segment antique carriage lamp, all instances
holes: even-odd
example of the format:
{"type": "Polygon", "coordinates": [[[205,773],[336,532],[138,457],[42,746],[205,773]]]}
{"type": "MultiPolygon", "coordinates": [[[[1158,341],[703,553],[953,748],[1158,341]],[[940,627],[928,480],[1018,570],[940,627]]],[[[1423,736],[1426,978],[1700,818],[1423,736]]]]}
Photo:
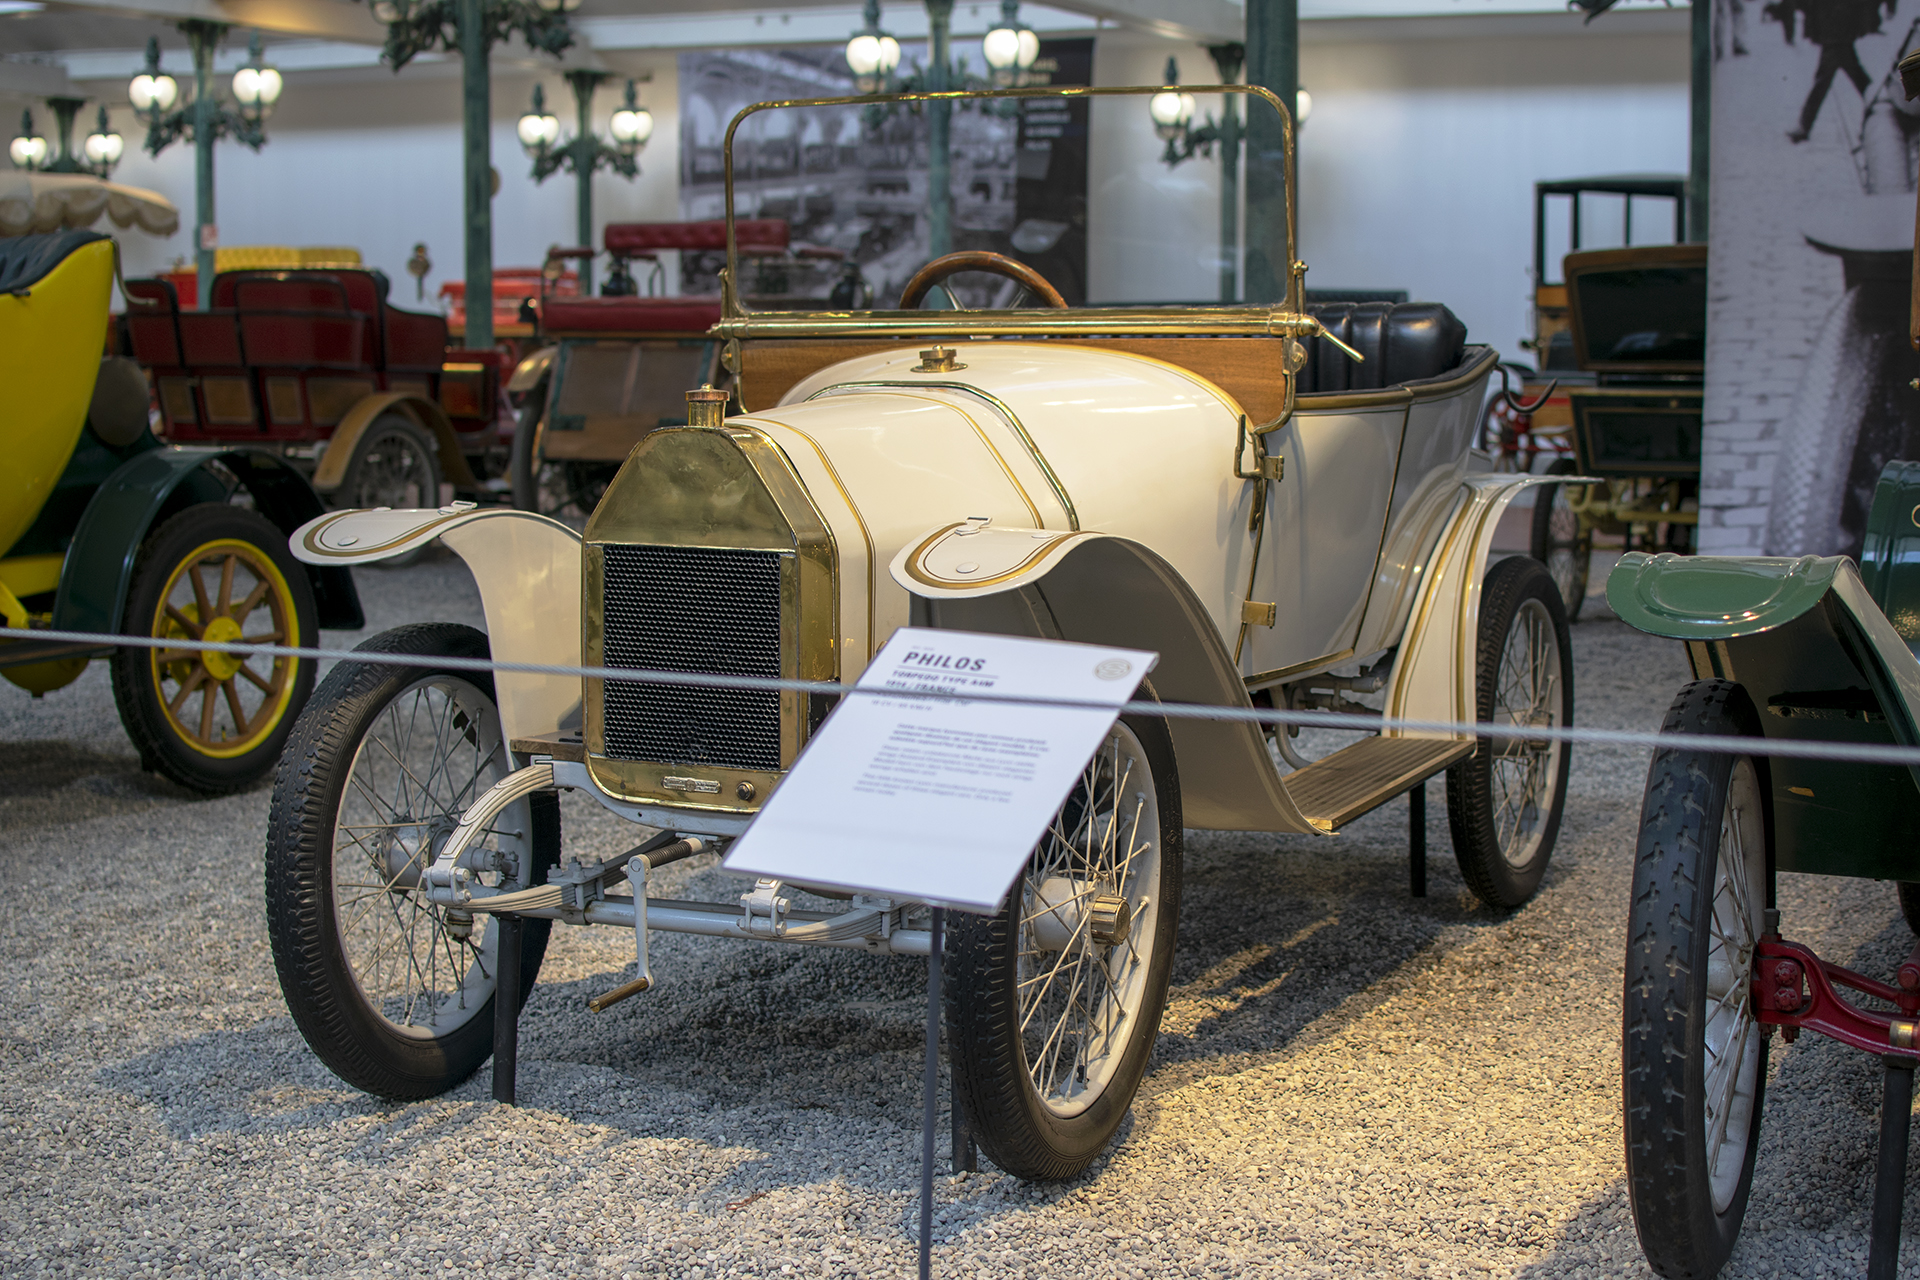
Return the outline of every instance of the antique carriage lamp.
{"type": "Polygon", "coordinates": [[[1018,0],[1003,0],[1001,23],[983,37],[982,51],[994,85],[1001,88],[1018,87],[1026,83],[1031,69],[1038,58],[1040,42],[1037,34],[1018,20],[1018,0]]]}
{"type": "Polygon", "coordinates": [[[151,128],[172,108],[179,98],[179,82],[160,70],[160,54],[157,38],[150,38],[146,54],[147,70],[135,76],[129,84],[129,98],[137,117],[151,128]]]}
{"type": "Polygon", "coordinates": [[[45,166],[49,152],[49,145],[46,138],[35,133],[31,110],[22,114],[21,133],[10,142],[9,155],[17,169],[36,170],[45,166]]]}
{"type": "Polygon", "coordinates": [[[879,93],[885,91],[894,70],[899,65],[901,53],[897,40],[879,28],[880,9],[878,0],[866,0],[864,11],[865,27],[848,41],[845,54],[848,65],[853,74],[860,93],[879,93]]]}
{"type": "Polygon", "coordinates": [[[97,127],[84,139],[83,150],[90,167],[99,177],[108,177],[121,158],[124,150],[124,138],[112,129],[106,107],[101,105],[98,111],[97,127]]]}

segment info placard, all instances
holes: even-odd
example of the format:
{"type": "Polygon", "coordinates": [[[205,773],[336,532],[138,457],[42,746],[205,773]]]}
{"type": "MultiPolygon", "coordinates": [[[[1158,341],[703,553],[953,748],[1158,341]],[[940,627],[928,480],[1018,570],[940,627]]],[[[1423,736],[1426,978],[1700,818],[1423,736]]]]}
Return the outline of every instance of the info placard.
{"type": "Polygon", "coordinates": [[[994,912],[1125,703],[1158,659],[1149,651],[906,627],[894,634],[800,756],[784,782],[723,860],[728,870],[931,903],[984,914],[994,912]],[[1071,700],[1093,706],[1061,706],[973,700],[968,694],[1071,700]]]}

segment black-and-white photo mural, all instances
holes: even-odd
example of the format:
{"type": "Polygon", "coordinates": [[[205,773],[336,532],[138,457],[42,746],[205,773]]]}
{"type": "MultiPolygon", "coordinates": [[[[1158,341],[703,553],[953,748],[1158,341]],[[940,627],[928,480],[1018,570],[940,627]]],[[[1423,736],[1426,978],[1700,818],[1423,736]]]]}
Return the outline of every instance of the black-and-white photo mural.
{"type": "MultiPolygon", "coordinates": [[[[769,109],[746,119],[733,142],[736,217],[785,221],[795,253],[742,262],[742,289],[750,306],[773,307],[798,303],[891,307],[911,275],[931,257],[928,119],[911,105],[863,105],[769,109]]],[[[965,103],[952,112],[950,155],[951,250],[994,250],[1035,266],[1072,305],[1085,301],[1086,257],[1087,126],[1085,102],[965,103]]],[[[856,91],[842,45],[684,53],[679,60],[682,214],[690,220],[724,216],[723,144],[730,120],[749,103],[854,95],[856,91]]],[[[1090,84],[1092,40],[1044,40],[1035,71],[1053,84],[1090,84]]],[[[956,302],[975,307],[1011,305],[1016,283],[976,274],[954,278],[956,302]]],[[[720,255],[689,263],[681,288],[688,292],[717,292],[720,255]]],[[[926,46],[905,44],[900,72],[910,74],[925,64],[926,46]]]]}
{"type": "Polygon", "coordinates": [[[1700,550],[1715,554],[1858,554],[1877,476],[1887,459],[1920,457],[1920,394],[1910,385],[1920,369],[1908,340],[1920,104],[1906,102],[1894,67],[1904,53],[1920,45],[1920,0],[1721,0],[1716,6],[1710,225],[1710,299],[1700,550]]]}

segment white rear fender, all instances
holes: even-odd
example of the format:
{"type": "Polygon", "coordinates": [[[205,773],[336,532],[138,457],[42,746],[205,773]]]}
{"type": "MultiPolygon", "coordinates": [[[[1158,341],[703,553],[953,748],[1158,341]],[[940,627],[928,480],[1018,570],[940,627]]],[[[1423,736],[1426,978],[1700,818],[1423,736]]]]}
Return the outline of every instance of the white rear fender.
{"type": "MultiPolygon", "coordinates": [[[[379,509],[333,512],[302,525],[289,540],[293,556],[306,563],[328,565],[371,563],[405,555],[439,538],[466,562],[481,596],[493,659],[505,661],[574,666],[581,662],[581,539],[572,529],[546,517],[505,508],[480,508],[458,503],[440,509],[408,510],[379,509]]],[[[496,671],[495,688],[504,731],[509,740],[580,726],[581,681],[577,677],[496,671]]]]}
{"type": "MultiPolygon", "coordinates": [[[[1386,693],[1386,713],[1389,717],[1431,721],[1470,722],[1476,720],[1479,599],[1496,527],[1511,501],[1524,489],[1533,485],[1588,482],[1584,477],[1485,474],[1469,476],[1462,482],[1453,511],[1420,571],[1421,580],[1386,693]]],[[[1388,736],[1443,737],[1450,735],[1392,730],[1388,736]]]]}

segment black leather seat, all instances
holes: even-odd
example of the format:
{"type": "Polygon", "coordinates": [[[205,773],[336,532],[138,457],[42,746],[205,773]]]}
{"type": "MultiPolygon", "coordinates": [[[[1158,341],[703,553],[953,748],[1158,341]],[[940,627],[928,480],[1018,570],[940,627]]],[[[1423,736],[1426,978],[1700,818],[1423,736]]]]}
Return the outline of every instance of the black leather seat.
{"type": "Polygon", "coordinates": [[[1467,330],[1443,303],[1356,303],[1309,304],[1307,309],[1332,334],[1363,354],[1365,362],[1356,362],[1326,339],[1317,337],[1307,341],[1309,360],[1299,374],[1298,394],[1305,395],[1377,390],[1437,377],[1458,366],[1463,357],[1467,330]]]}
{"type": "Polygon", "coordinates": [[[100,233],[83,229],[69,229],[0,239],[0,293],[22,293],[49,274],[68,256],[84,244],[107,238],[100,233]]]}

